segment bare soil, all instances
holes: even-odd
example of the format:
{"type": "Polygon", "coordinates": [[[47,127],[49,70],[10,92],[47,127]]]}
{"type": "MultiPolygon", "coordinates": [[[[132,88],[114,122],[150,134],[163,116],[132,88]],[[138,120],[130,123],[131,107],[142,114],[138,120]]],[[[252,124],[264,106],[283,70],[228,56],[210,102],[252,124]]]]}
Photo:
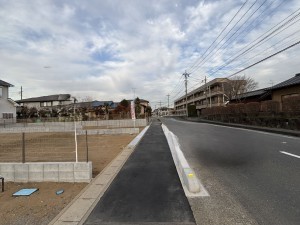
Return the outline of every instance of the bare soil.
{"type": "MultiPolygon", "coordinates": [[[[19,183],[7,182],[3,193],[0,192],[0,225],[42,225],[47,224],[68,204],[74,199],[87,184],[85,183],[56,183],[52,182],[34,183],[19,183]],[[23,188],[38,188],[39,190],[28,197],[13,197],[12,194],[23,188]],[[64,189],[64,193],[60,195],[56,195],[56,191],[60,189],[64,189]]],[[[75,152],[74,135],[71,133],[39,133],[35,134],[26,134],[25,143],[26,141],[26,162],[55,161],[75,161],[75,152]]],[[[88,145],[88,160],[93,162],[93,176],[95,176],[105,168],[129,143],[136,135],[123,134],[121,135],[89,135],[87,143],[85,136],[78,136],[78,151],[79,161],[87,161],[87,153],[86,142],[88,145]]],[[[0,162],[21,162],[22,158],[22,138],[20,134],[0,134],[0,162]]]]}

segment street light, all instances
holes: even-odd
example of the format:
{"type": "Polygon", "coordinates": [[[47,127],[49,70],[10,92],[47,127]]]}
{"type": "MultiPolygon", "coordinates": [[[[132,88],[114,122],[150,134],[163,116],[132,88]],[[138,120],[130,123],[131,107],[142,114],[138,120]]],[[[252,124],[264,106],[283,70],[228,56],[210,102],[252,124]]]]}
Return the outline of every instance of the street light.
{"type": "Polygon", "coordinates": [[[76,160],[76,164],[78,161],[78,155],[77,140],[77,135],[76,128],[75,113],[76,103],[77,99],[75,97],[71,97],[74,99],[74,106],[73,108],[74,112],[73,110],[74,120],[74,129],[75,145],[76,160]]]}

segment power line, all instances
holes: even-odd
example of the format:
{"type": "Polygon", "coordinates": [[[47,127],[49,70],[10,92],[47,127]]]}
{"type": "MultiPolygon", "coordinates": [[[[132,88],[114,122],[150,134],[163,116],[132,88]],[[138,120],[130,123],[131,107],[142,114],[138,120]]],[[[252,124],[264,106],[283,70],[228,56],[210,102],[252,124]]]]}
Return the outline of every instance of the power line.
{"type": "MultiPolygon", "coordinates": [[[[241,53],[236,56],[233,56],[234,58],[231,57],[229,61],[228,61],[217,69],[212,73],[210,74],[212,75],[229,65],[236,60],[242,58],[240,57],[247,54],[251,51],[256,48],[260,46],[268,40],[282,32],[288,28],[293,25],[300,20],[300,19],[299,19],[285,28],[283,30],[279,31],[279,28],[283,28],[285,26],[281,26],[275,30],[279,33],[270,32],[272,33],[270,35],[269,33],[266,37],[262,38],[265,40],[263,41],[259,41],[251,46],[251,47],[245,50],[241,53]],[[274,36],[269,36],[272,34],[274,36]]],[[[289,22],[293,21],[294,18],[292,18],[289,22]]],[[[299,12],[299,14],[295,16],[298,17],[300,14],[299,12]]],[[[284,24],[287,25],[287,22],[284,24]]]]}
{"type": "Polygon", "coordinates": [[[258,64],[259,64],[264,61],[277,55],[299,44],[300,44],[300,41],[299,41],[295,43],[275,53],[255,63],[235,73],[230,75],[231,76],[226,77],[228,78],[233,76],[250,68],[258,64]]]}
{"type": "MultiPolygon", "coordinates": [[[[219,34],[211,44],[201,56],[199,60],[204,56],[207,52],[214,44],[227,28],[236,17],[248,1],[248,0],[247,1],[243,3],[243,4],[231,19],[219,34]]],[[[194,64],[188,69],[191,70],[192,70],[195,65],[196,65],[198,60],[196,60],[194,64]]]]}
{"type": "MultiPolygon", "coordinates": [[[[211,52],[205,56],[199,63],[198,62],[195,70],[195,68],[189,72],[192,74],[198,67],[200,67],[201,66],[203,61],[210,55],[211,55],[211,54],[218,46],[230,33],[238,24],[245,16],[251,9],[256,3],[258,1],[256,0],[255,1],[248,9],[241,17],[234,25],[226,34],[217,44],[212,50],[213,51],[209,51],[211,52]]],[[[223,46],[222,44],[221,48],[223,46]]]]}

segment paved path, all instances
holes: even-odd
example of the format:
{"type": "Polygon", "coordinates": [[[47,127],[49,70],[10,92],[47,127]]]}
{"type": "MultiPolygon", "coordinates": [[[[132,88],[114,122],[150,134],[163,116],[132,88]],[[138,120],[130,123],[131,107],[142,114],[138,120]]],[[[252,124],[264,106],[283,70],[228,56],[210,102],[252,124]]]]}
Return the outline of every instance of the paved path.
{"type": "Polygon", "coordinates": [[[101,224],[105,225],[134,224],[150,224],[195,225],[195,221],[187,199],[181,186],[167,142],[161,127],[160,122],[154,121],[141,141],[137,146],[135,150],[123,167],[85,222],[84,225],[101,224]]]}

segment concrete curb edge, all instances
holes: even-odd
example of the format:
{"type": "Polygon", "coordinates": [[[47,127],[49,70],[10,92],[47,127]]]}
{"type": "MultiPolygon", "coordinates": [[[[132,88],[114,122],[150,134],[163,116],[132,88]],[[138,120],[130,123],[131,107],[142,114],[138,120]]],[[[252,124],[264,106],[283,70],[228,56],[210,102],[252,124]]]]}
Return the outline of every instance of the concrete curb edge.
{"type": "Polygon", "coordinates": [[[190,167],[181,149],[180,148],[177,137],[163,124],[162,123],[162,128],[166,137],[169,146],[171,151],[172,157],[174,161],[178,174],[184,190],[187,197],[188,197],[210,196],[209,195],[208,193],[200,182],[195,174],[194,170],[190,167]]]}

